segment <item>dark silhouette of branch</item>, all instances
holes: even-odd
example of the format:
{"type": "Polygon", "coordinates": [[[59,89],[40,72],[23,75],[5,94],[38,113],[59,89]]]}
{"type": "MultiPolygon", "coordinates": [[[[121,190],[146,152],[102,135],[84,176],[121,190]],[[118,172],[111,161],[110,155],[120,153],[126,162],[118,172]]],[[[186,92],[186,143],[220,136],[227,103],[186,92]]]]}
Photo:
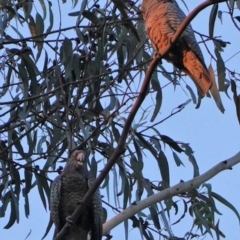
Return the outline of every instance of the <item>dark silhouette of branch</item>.
{"type": "MultiPolygon", "coordinates": [[[[227,0],[207,0],[194,9],[185,19],[181,24],[175,34],[173,35],[171,43],[168,44],[163,51],[160,56],[153,58],[147,70],[139,95],[130,112],[127,119],[121,135],[117,147],[108,161],[104,168],[99,175],[96,180],[93,186],[89,189],[87,193],[82,200],[81,204],[78,206],[70,217],[74,224],[78,218],[83,211],[84,206],[89,202],[95,192],[107,175],[120,156],[124,153],[125,149],[125,144],[128,134],[130,128],[136,114],[141,105],[145,98],[148,92],[148,89],[151,77],[158,63],[162,58],[170,49],[173,43],[175,43],[194,17],[201,11],[205,8],[211,5],[217,3],[224,2],[227,0]]],[[[67,228],[70,226],[66,223],[54,240],[62,240],[67,233],[67,228]]]]}

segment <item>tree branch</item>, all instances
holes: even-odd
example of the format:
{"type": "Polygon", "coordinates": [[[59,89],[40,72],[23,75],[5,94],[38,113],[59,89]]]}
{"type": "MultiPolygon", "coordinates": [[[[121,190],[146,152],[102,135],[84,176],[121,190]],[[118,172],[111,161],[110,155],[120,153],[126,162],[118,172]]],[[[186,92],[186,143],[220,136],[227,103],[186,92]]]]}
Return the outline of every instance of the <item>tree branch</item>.
{"type": "Polygon", "coordinates": [[[103,236],[109,234],[110,231],[122,222],[128,219],[137,213],[146,208],[156,203],[170,198],[181,193],[189,192],[191,190],[198,187],[202,184],[215,176],[219,173],[224,170],[231,169],[232,167],[240,162],[240,151],[236,155],[219,163],[215,166],[203,174],[186,182],[182,182],[175,185],[149,197],[130,206],[107,222],[103,226],[103,236]]]}
{"type": "MultiPolygon", "coordinates": [[[[96,180],[92,187],[89,189],[87,193],[82,200],[82,204],[77,207],[71,216],[71,220],[75,223],[78,218],[83,211],[85,205],[89,202],[93,195],[107,175],[113,166],[120,156],[124,153],[125,149],[125,144],[128,134],[130,128],[136,114],[138,110],[145,98],[148,92],[149,83],[154,70],[156,67],[159,61],[170,49],[173,43],[176,42],[179,37],[183,32],[189,24],[194,17],[202,10],[208,6],[217,3],[224,2],[227,0],[207,0],[194,9],[185,19],[181,24],[176,32],[173,36],[171,41],[161,54],[161,57],[157,58],[153,58],[147,70],[139,95],[130,112],[127,119],[121,135],[117,147],[108,161],[104,168],[99,175],[96,180]]],[[[54,240],[59,240],[63,239],[67,232],[68,223],[66,223],[54,240]]]]}

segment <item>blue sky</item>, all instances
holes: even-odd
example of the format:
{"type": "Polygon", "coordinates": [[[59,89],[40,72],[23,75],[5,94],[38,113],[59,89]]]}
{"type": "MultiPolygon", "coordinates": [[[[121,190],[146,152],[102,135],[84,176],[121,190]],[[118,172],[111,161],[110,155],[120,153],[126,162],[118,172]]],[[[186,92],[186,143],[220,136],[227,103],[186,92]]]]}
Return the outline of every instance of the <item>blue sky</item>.
{"type": "MultiPolygon", "coordinates": [[[[202,173],[221,161],[232,156],[238,152],[240,148],[240,130],[236,115],[235,106],[233,100],[228,99],[224,93],[220,93],[225,109],[224,115],[217,108],[213,100],[205,97],[202,101],[201,108],[196,110],[193,103],[188,104],[184,111],[174,116],[157,127],[160,133],[168,136],[177,141],[189,143],[193,150],[200,169],[200,173],[202,173]]],[[[21,212],[19,224],[15,224],[11,229],[7,230],[2,229],[6,224],[8,220],[8,216],[0,221],[0,238],[8,240],[24,239],[31,229],[32,232],[28,239],[39,239],[42,237],[48,222],[49,212],[45,211],[39,198],[38,192],[35,190],[30,193],[30,215],[29,220],[25,218],[23,210],[23,204],[20,205],[21,212]]],[[[240,193],[239,189],[240,173],[240,166],[236,166],[231,170],[223,172],[208,182],[212,184],[213,190],[223,196],[235,206],[239,212],[240,208],[240,193]]],[[[223,14],[223,24],[218,19],[215,29],[215,36],[222,36],[222,40],[232,42],[227,47],[222,54],[224,60],[228,59],[239,51],[239,33],[233,26],[227,14],[223,14]]],[[[179,87],[175,90],[171,85],[163,89],[163,104],[157,119],[162,119],[170,114],[171,111],[181,103],[185,102],[191,97],[179,87]]],[[[229,240],[239,238],[239,223],[234,213],[224,206],[217,204],[218,209],[222,214],[220,224],[222,230],[229,240]]],[[[168,157],[171,171],[171,185],[178,183],[181,179],[185,181],[192,177],[192,166],[185,155],[180,155],[181,160],[185,163],[185,167],[177,168],[172,157],[171,151],[166,148],[166,152],[168,157]]],[[[210,7],[201,12],[191,23],[194,30],[208,35],[208,22],[210,7]]],[[[159,176],[156,163],[149,155],[145,158],[151,163],[146,165],[144,172],[152,180],[159,180],[159,176]]],[[[177,236],[182,236],[189,228],[191,221],[185,220],[179,224],[175,225],[172,229],[177,236]]],[[[239,71],[240,54],[236,56],[226,63],[229,68],[233,70],[239,71]]],[[[124,236],[123,226],[120,226],[112,231],[113,239],[120,240],[124,236]]],[[[203,44],[200,44],[207,65],[212,64],[215,71],[216,67],[215,62],[211,60],[203,44]]],[[[185,1],[190,11],[203,1],[197,0],[193,1],[187,0],[185,1]]],[[[68,4],[62,5],[63,12],[63,16],[68,13],[77,9],[72,10],[70,0],[68,4]]],[[[66,18],[62,23],[62,27],[73,25],[76,19],[72,18],[66,18]]],[[[129,233],[129,239],[135,238],[139,238],[138,230],[131,230],[129,233]]],[[[219,4],[219,10],[226,11],[226,3],[219,4]]],[[[152,104],[150,96],[145,101],[143,107],[152,104]]],[[[187,10],[182,3],[178,1],[184,12],[187,14],[187,10]]],[[[189,78],[184,80],[195,89],[189,78]]],[[[167,81],[162,77],[160,81],[163,86],[167,81]]],[[[213,44],[209,43],[210,50],[213,50],[213,44]]],[[[46,239],[49,240],[52,236],[52,231],[46,239]]],[[[58,27],[56,19],[54,30],[58,27]]],[[[29,36],[28,29],[25,36],[29,36]]],[[[114,214],[109,210],[110,216],[114,214]]],[[[232,96],[230,89],[228,94],[232,96]]],[[[106,195],[103,190],[102,195],[106,195]]],[[[184,82],[180,83],[184,86],[184,82]]]]}

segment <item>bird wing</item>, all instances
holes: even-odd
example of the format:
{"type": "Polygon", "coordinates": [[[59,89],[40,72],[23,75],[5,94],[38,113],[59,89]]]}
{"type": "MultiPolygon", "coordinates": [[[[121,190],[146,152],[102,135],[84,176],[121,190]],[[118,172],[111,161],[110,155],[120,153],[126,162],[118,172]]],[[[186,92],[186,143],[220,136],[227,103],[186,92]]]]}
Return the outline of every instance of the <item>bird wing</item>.
{"type": "MultiPolygon", "coordinates": [[[[166,5],[167,16],[169,25],[174,31],[174,33],[175,33],[180,25],[186,17],[186,16],[182,10],[177,4],[177,3],[172,2],[174,3],[165,3],[166,5]]],[[[206,68],[204,61],[203,55],[199,46],[197,42],[192,28],[190,24],[189,24],[181,36],[181,38],[196,55],[201,61],[204,65],[206,68]]]]}
{"type": "MultiPolygon", "coordinates": [[[[141,8],[145,22],[146,31],[155,49],[160,53],[167,47],[170,42],[172,37],[186,17],[184,13],[178,6],[175,0],[143,0],[141,8]]],[[[212,81],[210,77],[206,66],[204,60],[201,50],[197,42],[191,25],[188,25],[180,37],[170,50],[164,57],[168,62],[170,62],[181,71],[182,71],[189,75],[197,86],[200,91],[200,95],[203,96],[206,94],[211,87],[212,81]]]]}
{"type": "Polygon", "coordinates": [[[54,180],[52,183],[51,187],[50,196],[50,203],[51,217],[55,225],[55,229],[54,236],[54,238],[59,231],[60,224],[59,221],[59,205],[60,199],[61,181],[61,175],[58,175],[54,180]]]}
{"type": "MultiPolygon", "coordinates": [[[[101,190],[97,189],[93,196],[92,200],[93,212],[94,219],[94,223],[91,230],[91,240],[101,240],[102,236],[102,203],[100,191],[101,190]]],[[[93,177],[89,177],[88,182],[89,189],[94,183],[95,179],[94,177],[93,177]]]]}
{"type": "MultiPolygon", "coordinates": [[[[180,69],[190,76],[200,91],[200,95],[203,96],[208,92],[211,87],[212,83],[208,70],[204,61],[203,55],[199,46],[197,42],[191,25],[188,25],[181,36],[179,40],[180,44],[176,43],[176,47],[182,47],[183,59],[182,57],[183,63],[183,67],[180,69]],[[184,43],[185,44],[181,44],[181,42],[184,43]]],[[[176,32],[179,26],[186,17],[183,11],[179,8],[177,4],[172,2],[167,4],[166,5],[168,15],[164,15],[168,18],[169,26],[176,32]]]]}

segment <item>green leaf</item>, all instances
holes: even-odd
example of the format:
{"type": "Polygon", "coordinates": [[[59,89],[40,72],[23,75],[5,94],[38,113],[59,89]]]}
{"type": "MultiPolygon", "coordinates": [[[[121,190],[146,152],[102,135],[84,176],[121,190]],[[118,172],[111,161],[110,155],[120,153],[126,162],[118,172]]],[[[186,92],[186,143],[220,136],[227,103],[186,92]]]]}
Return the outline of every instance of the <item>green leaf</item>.
{"type": "Polygon", "coordinates": [[[84,10],[86,11],[82,11],[84,12],[82,13],[83,17],[89,20],[93,23],[97,25],[103,24],[102,23],[102,21],[92,12],[88,11],[84,10]]]}
{"type": "Polygon", "coordinates": [[[50,187],[48,183],[48,181],[46,177],[46,173],[42,170],[39,170],[39,179],[37,179],[41,181],[41,184],[48,199],[48,202],[50,202],[50,187]]]}
{"type": "MultiPolygon", "coordinates": [[[[165,211],[161,202],[159,202],[159,204],[161,207],[160,216],[161,214],[161,219],[163,223],[166,230],[171,237],[172,231],[169,225],[169,220],[168,222],[167,217],[165,211]]],[[[168,217],[170,217],[169,211],[167,211],[168,217]]],[[[166,208],[169,210],[169,207],[166,208]]],[[[170,198],[170,202],[172,202],[171,200],[170,198]]]]}
{"type": "Polygon", "coordinates": [[[184,200],[182,200],[182,201],[184,205],[184,209],[183,213],[180,217],[176,222],[172,223],[172,225],[176,225],[178,223],[183,219],[184,219],[184,218],[186,214],[188,209],[187,202],[184,200]]]}
{"type": "Polygon", "coordinates": [[[161,148],[160,140],[157,138],[156,137],[154,134],[152,137],[151,135],[150,142],[151,143],[152,143],[154,147],[158,152],[161,151],[162,147],[161,148]]]}
{"type": "Polygon", "coordinates": [[[208,194],[210,198],[211,196],[212,188],[211,184],[207,183],[204,183],[202,186],[206,188],[207,188],[208,194]]]}
{"type": "Polygon", "coordinates": [[[164,151],[161,151],[158,156],[157,160],[159,168],[161,173],[162,179],[164,182],[164,186],[170,186],[170,180],[169,169],[169,165],[166,157],[164,153],[162,152],[164,151]]]}
{"type": "Polygon", "coordinates": [[[109,182],[110,178],[109,180],[109,175],[108,173],[104,180],[101,186],[102,189],[107,188],[106,190],[107,194],[108,201],[109,199],[109,182]]]}
{"type": "MultiPolygon", "coordinates": [[[[42,35],[44,31],[44,22],[40,14],[37,13],[36,16],[36,35],[42,35]]],[[[44,37],[43,36],[38,38],[37,39],[36,43],[38,50],[38,52],[36,56],[36,62],[37,62],[41,55],[41,54],[43,47],[43,41],[44,37]]]]}
{"type": "Polygon", "coordinates": [[[217,67],[218,79],[218,83],[219,91],[224,91],[225,89],[225,73],[226,69],[225,68],[225,64],[222,58],[220,53],[217,49],[216,47],[215,50],[215,54],[217,58],[217,67]]]}
{"type": "Polygon", "coordinates": [[[218,194],[214,192],[212,192],[211,196],[216,199],[223,204],[233,211],[237,217],[240,224],[240,217],[239,213],[235,207],[229,202],[224,198],[218,194]]]}
{"type": "Polygon", "coordinates": [[[186,84],[186,87],[189,92],[191,96],[191,98],[194,104],[198,103],[197,102],[196,96],[195,96],[194,92],[190,86],[186,84]]]}
{"type": "Polygon", "coordinates": [[[46,31],[46,33],[52,32],[51,31],[53,26],[54,20],[54,18],[52,10],[52,5],[51,1],[48,1],[49,7],[49,22],[50,24],[46,31]]]}
{"type": "Polygon", "coordinates": [[[214,32],[215,22],[217,14],[218,8],[218,4],[213,4],[210,15],[209,20],[209,34],[210,38],[213,38],[214,36],[214,32]]]}
{"type": "MultiPolygon", "coordinates": [[[[130,200],[131,195],[131,191],[128,180],[126,174],[125,175],[125,179],[123,183],[124,189],[123,204],[123,209],[126,209],[128,205],[128,201],[130,200]]],[[[120,175],[123,176],[123,174],[120,175]]],[[[123,182],[123,177],[122,180],[123,182]]]]}
{"type": "Polygon", "coordinates": [[[14,130],[13,129],[12,135],[12,139],[14,143],[14,145],[16,148],[18,152],[22,157],[23,158],[25,158],[26,155],[21,144],[20,139],[16,131],[14,130]]]}
{"type": "MultiPolygon", "coordinates": [[[[120,69],[122,69],[124,65],[124,59],[125,61],[124,57],[123,48],[121,46],[123,45],[120,45],[122,39],[123,42],[124,38],[121,39],[121,36],[118,43],[117,41],[117,44],[115,44],[113,49],[112,50],[113,55],[115,53],[115,49],[117,46],[117,52],[116,50],[117,55],[118,63],[120,69]]],[[[123,74],[122,73],[121,78],[118,78],[118,81],[121,82],[121,79],[123,74]]]]}
{"type": "Polygon", "coordinates": [[[69,60],[69,58],[73,57],[72,56],[73,51],[72,46],[72,41],[70,39],[66,38],[65,38],[62,45],[62,56],[61,61],[64,65],[68,65],[67,64],[69,60]]]}
{"type": "Polygon", "coordinates": [[[33,61],[28,54],[23,54],[21,56],[23,60],[24,65],[26,68],[29,75],[30,81],[31,79],[30,86],[30,91],[32,95],[36,95],[37,93],[38,85],[37,81],[36,74],[40,72],[38,70],[36,66],[36,65],[33,61]]]}
{"type": "MultiPolygon", "coordinates": [[[[11,192],[9,189],[9,191],[5,193],[4,197],[2,199],[2,206],[0,208],[0,217],[5,217],[5,213],[9,203],[11,200],[11,192]]],[[[14,208],[13,210],[11,206],[11,215],[12,213],[12,209],[14,212],[14,208]]],[[[9,221],[11,220],[11,216],[10,215],[10,219],[9,221]]]]}
{"type": "Polygon", "coordinates": [[[231,81],[231,90],[233,93],[233,98],[235,103],[237,116],[238,117],[239,125],[240,123],[240,95],[237,95],[237,88],[236,84],[232,79],[231,81]]]}
{"type": "MultiPolygon", "coordinates": [[[[123,18],[124,19],[128,19],[128,16],[126,12],[126,7],[123,2],[116,0],[112,0],[112,1],[116,7],[117,7],[121,14],[123,18]]],[[[139,42],[140,42],[140,38],[139,38],[137,30],[134,25],[132,21],[128,21],[128,27],[131,29],[132,33],[139,42]]]]}
{"type": "Polygon", "coordinates": [[[141,176],[142,174],[142,167],[141,162],[138,161],[135,156],[131,151],[129,148],[128,149],[130,153],[130,163],[132,168],[134,172],[141,176]]]}
{"type": "Polygon", "coordinates": [[[17,169],[15,164],[12,164],[11,167],[11,173],[12,179],[14,182],[15,186],[14,190],[14,194],[16,194],[17,199],[19,199],[19,195],[21,188],[20,183],[21,185],[20,175],[18,170],[17,169]]]}
{"type": "Polygon", "coordinates": [[[47,11],[46,10],[46,6],[44,0],[39,0],[39,2],[42,8],[43,12],[43,17],[45,20],[46,17],[47,12],[46,14],[47,11]]]}
{"type": "Polygon", "coordinates": [[[150,121],[153,122],[155,119],[160,110],[162,103],[162,90],[159,82],[158,79],[152,78],[151,81],[152,86],[153,90],[157,92],[156,97],[156,103],[153,114],[150,121]]]}
{"type": "Polygon", "coordinates": [[[190,146],[189,146],[186,144],[182,144],[182,147],[185,148],[184,154],[185,153],[189,158],[189,160],[193,166],[194,172],[193,177],[195,177],[199,176],[199,168],[197,164],[197,162],[193,154],[194,153],[190,146]]]}
{"type": "Polygon", "coordinates": [[[199,210],[195,207],[194,208],[194,212],[198,221],[199,221],[199,222],[198,226],[200,224],[204,226],[208,233],[213,237],[211,230],[209,226],[209,224],[206,220],[202,215],[199,210]]]}
{"type": "Polygon", "coordinates": [[[87,0],[83,0],[81,3],[81,5],[77,20],[76,26],[78,26],[79,25],[82,14],[86,8],[88,1],[87,0]]]}
{"type": "Polygon", "coordinates": [[[169,185],[169,168],[167,159],[165,155],[161,150],[160,153],[157,153],[157,152],[149,142],[145,140],[143,136],[140,134],[136,132],[135,133],[136,135],[139,139],[142,144],[143,142],[144,147],[150,151],[157,161],[160,171],[162,178],[164,182],[168,187],[169,185]]]}
{"type": "Polygon", "coordinates": [[[24,197],[24,205],[25,215],[28,219],[28,217],[30,214],[30,210],[29,203],[28,194],[26,194],[26,188],[23,188],[22,191],[22,193],[24,197]]]}
{"type": "Polygon", "coordinates": [[[84,42],[84,34],[79,30],[81,29],[77,28],[75,30],[78,37],[79,41],[84,42]]]}
{"type": "Polygon", "coordinates": [[[118,206],[120,205],[118,195],[117,191],[118,193],[118,180],[116,168],[115,164],[112,168],[113,180],[113,191],[114,203],[117,207],[118,206]]]}
{"type": "MultiPolygon", "coordinates": [[[[1,198],[4,206],[4,200],[3,198],[2,198],[4,194],[5,194],[4,198],[5,198],[6,201],[6,195],[5,193],[7,189],[8,189],[9,178],[10,178],[7,168],[6,163],[5,161],[1,159],[3,157],[1,156],[3,153],[0,155],[1,171],[1,176],[0,193],[0,200],[1,198]]],[[[0,146],[0,149],[2,153],[2,147],[2,146],[0,146]]],[[[5,153],[6,158],[8,154],[7,152],[6,152],[5,153]]],[[[2,217],[1,213],[0,212],[0,217],[2,217]]],[[[5,149],[5,145],[3,148],[4,149],[5,149]]]]}
{"type": "Polygon", "coordinates": [[[189,99],[183,103],[177,106],[179,107],[176,108],[181,108],[179,109],[184,108],[191,102],[191,99],[189,99]]]}
{"type": "MultiPolygon", "coordinates": [[[[28,1],[27,4],[22,4],[23,11],[25,16],[25,21],[26,21],[33,16],[30,15],[32,11],[33,3],[30,1],[28,1]]],[[[18,15],[19,14],[15,15],[18,16],[18,15]]],[[[42,1],[44,0],[39,0],[42,1]]]]}
{"type": "Polygon", "coordinates": [[[44,31],[44,22],[42,16],[38,13],[36,13],[36,21],[35,19],[36,23],[36,34],[38,35],[42,35],[44,31]]]}
{"type": "Polygon", "coordinates": [[[150,238],[148,239],[150,240],[154,240],[155,239],[151,232],[151,231],[148,230],[147,232],[148,232],[150,238]]]}
{"type": "Polygon", "coordinates": [[[76,78],[76,79],[74,80],[79,81],[80,77],[80,69],[81,71],[80,66],[80,56],[77,54],[73,54],[73,67],[72,65],[76,78]]]}
{"type": "Polygon", "coordinates": [[[97,174],[97,163],[95,157],[93,156],[91,160],[90,169],[90,175],[95,178],[96,178],[97,174]]]}
{"type": "Polygon", "coordinates": [[[240,125],[240,94],[236,97],[237,98],[233,100],[235,100],[236,110],[238,121],[240,125]]]}
{"type": "Polygon", "coordinates": [[[173,151],[173,153],[172,151],[175,162],[177,166],[181,166],[181,165],[185,166],[177,154],[173,151]]]}
{"type": "MultiPolygon", "coordinates": [[[[25,99],[29,98],[28,97],[28,79],[27,72],[23,64],[18,64],[19,77],[21,78],[23,87],[23,94],[25,99]]],[[[26,103],[25,106],[23,107],[26,107],[26,103]]],[[[25,109],[26,111],[26,108],[25,109]]]]}
{"type": "Polygon", "coordinates": [[[152,204],[154,205],[149,206],[149,209],[151,216],[152,219],[155,227],[159,230],[161,228],[160,225],[158,214],[158,210],[156,204],[152,204]]]}
{"type": "Polygon", "coordinates": [[[209,207],[210,208],[211,208],[212,215],[212,219],[214,219],[214,212],[215,212],[220,215],[222,215],[222,213],[217,210],[215,203],[213,198],[209,195],[209,197],[208,197],[204,195],[200,194],[199,193],[198,198],[204,201],[209,207]]]}
{"type": "Polygon", "coordinates": [[[161,135],[161,139],[163,142],[167,144],[176,151],[180,153],[183,152],[183,148],[182,150],[177,143],[172,139],[169,137],[165,135],[161,135]]]}
{"type": "Polygon", "coordinates": [[[109,105],[104,109],[110,111],[111,111],[115,108],[117,101],[117,100],[112,90],[110,89],[109,88],[110,101],[109,105]]]}
{"type": "Polygon", "coordinates": [[[193,156],[189,156],[189,160],[193,166],[194,171],[193,176],[194,178],[198,176],[199,176],[199,168],[197,164],[197,162],[194,156],[192,155],[193,156]]]}
{"type": "Polygon", "coordinates": [[[221,97],[219,92],[217,88],[214,72],[212,67],[210,64],[209,69],[209,71],[210,77],[213,83],[211,88],[210,91],[212,95],[217,106],[222,113],[224,113],[225,110],[221,100],[221,97]]]}
{"type": "Polygon", "coordinates": [[[112,127],[112,131],[116,142],[118,142],[120,137],[120,134],[118,129],[117,129],[115,124],[113,123],[115,122],[112,122],[111,127],[112,127]]]}
{"type": "Polygon", "coordinates": [[[141,148],[135,138],[133,138],[133,141],[135,149],[137,154],[138,168],[139,171],[142,172],[144,164],[143,161],[141,148]]]}
{"type": "Polygon", "coordinates": [[[24,171],[25,183],[25,194],[28,194],[30,192],[32,185],[32,175],[33,175],[30,169],[32,168],[32,164],[29,163],[27,166],[29,169],[26,168],[24,171]]]}
{"type": "Polygon", "coordinates": [[[102,217],[103,223],[105,223],[107,219],[108,214],[106,213],[108,213],[106,209],[106,208],[103,207],[102,210],[102,217]]]}
{"type": "MultiPolygon", "coordinates": [[[[44,191],[45,189],[45,183],[47,180],[42,177],[44,176],[42,176],[38,173],[34,173],[36,180],[37,188],[38,186],[38,191],[44,207],[46,211],[47,209],[46,201],[45,197],[43,189],[44,191]]],[[[48,194],[48,198],[50,195],[50,194],[48,194]]],[[[50,193],[50,191],[48,192],[50,193]]]]}
{"type": "Polygon", "coordinates": [[[47,227],[43,236],[41,239],[42,240],[46,237],[51,229],[51,228],[53,224],[52,218],[50,216],[49,221],[47,227]]]}
{"type": "Polygon", "coordinates": [[[31,33],[32,37],[35,37],[37,35],[36,32],[36,24],[34,18],[30,15],[29,17],[28,26],[31,33]]]}
{"type": "Polygon", "coordinates": [[[42,136],[39,140],[37,146],[37,153],[43,153],[43,145],[46,141],[47,136],[46,138],[46,136],[42,136]]]}
{"type": "Polygon", "coordinates": [[[24,39],[23,35],[13,26],[11,24],[12,29],[17,33],[20,39],[24,39]]]}
{"type": "Polygon", "coordinates": [[[12,186],[10,190],[11,194],[11,210],[10,217],[9,221],[5,227],[4,225],[4,229],[9,229],[15,222],[15,220],[18,224],[19,222],[19,215],[18,200],[15,195],[13,191],[12,186]]]}
{"type": "Polygon", "coordinates": [[[223,12],[219,10],[218,13],[218,17],[220,20],[222,24],[222,14],[223,12]]]}

